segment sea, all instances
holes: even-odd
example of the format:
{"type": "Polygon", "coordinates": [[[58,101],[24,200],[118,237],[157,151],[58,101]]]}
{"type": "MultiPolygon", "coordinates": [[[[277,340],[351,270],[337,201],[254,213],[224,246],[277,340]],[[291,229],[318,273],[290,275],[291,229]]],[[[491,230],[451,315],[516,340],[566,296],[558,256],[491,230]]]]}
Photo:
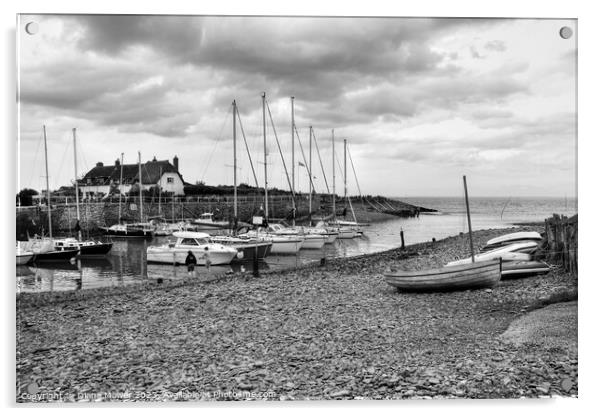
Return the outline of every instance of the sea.
{"type": "MultiPolygon", "coordinates": [[[[169,237],[158,237],[149,242],[132,239],[115,239],[112,251],[103,259],[84,259],[51,265],[35,266],[17,266],[17,292],[37,292],[94,289],[104,287],[154,283],[187,278],[186,268],[179,266],[146,264],[146,250],[149,245],[162,245],[169,241],[169,237]]],[[[333,245],[326,245],[320,250],[302,250],[295,256],[268,256],[260,265],[260,271],[296,267],[325,259],[348,257],[387,250],[401,245],[401,230],[407,245],[439,239],[469,231],[464,199],[449,197],[403,197],[398,199],[411,204],[438,210],[433,214],[423,214],[414,218],[397,218],[372,224],[364,228],[363,236],[350,240],[337,240],[333,245]]],[[[577,202],[575,198],[529,197],[517,198],[471,197],[469,202],[472,230],[479,230],[511,227],[524,222],[539,222],[555,214],[571,216],[577,213],[577,202]]],[[[252,266],[248,264],[236,264],[226,266],[196,267],[197,278],[205,278],[229,272],[250,271],[252,266]]]]}

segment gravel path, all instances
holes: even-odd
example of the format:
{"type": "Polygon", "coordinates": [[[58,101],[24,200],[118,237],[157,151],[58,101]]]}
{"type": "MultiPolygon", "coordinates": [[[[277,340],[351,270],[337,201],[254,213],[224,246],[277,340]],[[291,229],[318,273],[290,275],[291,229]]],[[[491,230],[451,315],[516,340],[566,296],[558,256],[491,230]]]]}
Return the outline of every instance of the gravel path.
{"type": "MultiPolygon", "coordinates": [[[[468,253],[468,238],[464,235],[428,244],[415,245],[404,253],[398,250],[348,260],[332,261],[325,268],[314,267],[293,272],[265,274],[260,278],[236,275],[217,282],[94,297],[87,299],[21,307],[17,310],[17,401],[139,400],[320,399],[385,399],[441,397],[500,398],[577,394],[577,352],[571,349],[551,348],[531,343],[517,344],[501,340],[500,335],[533,304],[552,294],[576,288],[577,280],[555,269],[545,276],[503,281],[495,289],[429,294],[398,293],[384,282],[382,273],[392,268],[417,268],[439,265],[468,253]]],[[[501,230],[476,232],[476,245],[508,231],[501,230]]]]}

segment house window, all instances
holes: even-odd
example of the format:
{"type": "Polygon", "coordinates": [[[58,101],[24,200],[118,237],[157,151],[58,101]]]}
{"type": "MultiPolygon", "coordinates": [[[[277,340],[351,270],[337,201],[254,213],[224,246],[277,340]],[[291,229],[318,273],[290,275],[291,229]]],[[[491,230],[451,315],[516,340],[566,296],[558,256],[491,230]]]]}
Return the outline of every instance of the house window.
{"type": "Polygon", "coordinates": [[[167,179],[167,183],[173,183],[173,179],[175,178],[172,177],[168,177],[167,179]]]}

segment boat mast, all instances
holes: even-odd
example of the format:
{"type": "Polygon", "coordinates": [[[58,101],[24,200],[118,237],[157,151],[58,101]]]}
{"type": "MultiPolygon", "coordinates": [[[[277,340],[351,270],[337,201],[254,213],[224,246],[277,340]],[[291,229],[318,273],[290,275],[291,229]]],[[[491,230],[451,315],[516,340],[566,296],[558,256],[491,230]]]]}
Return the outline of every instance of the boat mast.
{"type": "Polygon", "coordinates": [[[262,95],[262,101],[263,123],[263,134],[264,156],[264,191],[265,197],[264,206],[265,204],[264,210],[265,216],[266,222],[269,218],[268,207],[268,190],[267,167],[267,151],[266,128],[266,120],[265,103],[266,105],[265,99],[266,93],[265,95],[265,91],[262,95]]]}
{"type": "Polygon", "coordinates": [[[122,197],[122,191],[123,171],[123,153],[121,153],[120,171],[119,190],[119,204],[118,219],[118,223],[121,224],[121,217],[122,209],[121,211],[122,197]]]}
{"type": "Polygon", "coordinates": [[[347,139],[343,139],[344,147],[344,198],[347,199],[347,139]]]}
{"type": "Polygon", "coordinates": [[[309,169],[309,224],[310,228],[312,224],[311,218],[312,210],[312,200],[313,194],[312,190],[313,186],[312,167],[312,132],[313,128],[311,125],[309,128],[309,169]]]}
{"type": "Polygon", "coordinates": [[[48,224],[49,226],[49,236],[52,240],[52,228],[51,215],[50,192],[49,184],[48,165],[47,139],[46,132],[46,128],[43,124],[44,147],[45,153],[45,165],[46,179],[47,201],[48,224]]]}
{"type": "Polygon", "coordinates": [[[158,209],[159,217],[161,214],[161,198],[162,184],[161,186],[162,180],[162,166],[160,166],[159,185],[159,198],[158,209]]]}
{"type": "Polygon", "coordinates": [[[336,195],[335,188],[336,184],[335,182],[336,178],[335,165],[335,146],[334,133],[334,129],[332,129],[332,158],[333,180],[333,184],[332,201],[333,217],[333,221],[336,221],[336,195]]]}
{"type": "Polygon", "coordinates": [[[236,140],[236,101],[234,100],[232,104],[233,128],[233,158],[234,170],[233,174],[234,184],[234,221],[237,217],[237,163],[236,140]]]}
{"type": "Polygon", "coordinates": [[[140,208],[139,206],[140,212],[140,222],[142,223],[144,222],[143,217],[143,202],[142,197],[143,199],[142,184],[142,180],[141,159],[141,154],[142,153],[138,152],[138,156],[139,174],[139,188],[140,208]]]}
{"type": "MultiPolygon", "coordinates": [[[[77,159],[76,136],[76,128],[72,128],[73,136],[74,157],[74,161],[75,187],[76,203],[76,219],[79,224],[80,219],[79,198],[79,191],[77,179],[77,159]]],[[[81,227],[79,227],[78,234],[78,240],[81,240],[82,236],[81,233],[81,227]]]]}
{"type": "Polygon", "coordinates": [[[463,179],[464,188],[466,209],[467,213],[467,217],[469,232],[470,247],[472,263],[476,262],[475,261],[474,252],[473,241],[470,212],[468,196],[467,189],[466,177],[464,174],[463,179]]]}
{"type": "Polygon", "coordinates": [[[325,183],[327,194],[330,194],[330,189],[328,184],[327,179],[321,157],[315,134],[312,128],[313,139],[320,164],[321,169],[325,183]]]}
{"type": "MultiPolygon", "coordinates": [[[[294,172],[296,167],[295,166],[295,132],[294,109],[294,96],[291,96],[291,127],[292,149],[292,163],[291,167],[292,173],[291,172],[292,180],[292,189],[293,205],[295,205],[295,177],[294,172]]],[[[295,225],[295,221],[296,213],[294,210],[293,215],[292,222],[293,228],[295,225]]]]}

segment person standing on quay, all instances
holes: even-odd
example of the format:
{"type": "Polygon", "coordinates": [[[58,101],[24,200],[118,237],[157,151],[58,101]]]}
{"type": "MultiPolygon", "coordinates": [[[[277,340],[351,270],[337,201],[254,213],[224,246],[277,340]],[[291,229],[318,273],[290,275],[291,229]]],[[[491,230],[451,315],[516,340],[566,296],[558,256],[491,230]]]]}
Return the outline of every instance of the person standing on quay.
{"type": "Polygon", "coordinates": [[[188,254],[185,260],[185,264],[186,264],[188,271],[188,273],[191,277],[194,273],[194,271],[197,260],[192,251],[188,251],[188,254]]]}

